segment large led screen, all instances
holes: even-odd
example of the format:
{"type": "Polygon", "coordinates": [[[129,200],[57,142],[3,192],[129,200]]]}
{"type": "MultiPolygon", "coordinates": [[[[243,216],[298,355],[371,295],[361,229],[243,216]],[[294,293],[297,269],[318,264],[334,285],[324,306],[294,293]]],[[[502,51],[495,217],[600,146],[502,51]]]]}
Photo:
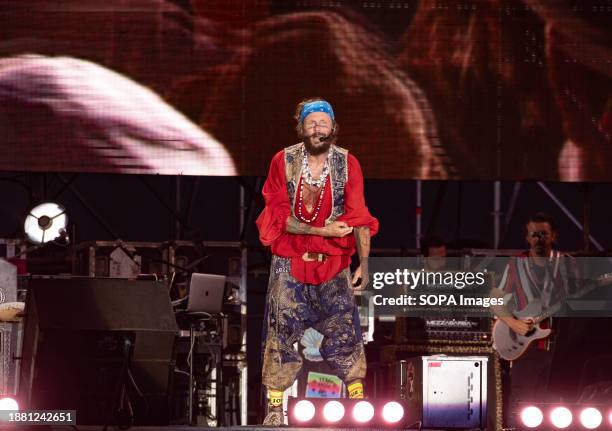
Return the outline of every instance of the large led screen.
{"type": "Polygon", "coordinates": [[[357,154],[366,177],[412,179],[537,179],[575,181],[608,181],[612,179],[612,25],[612,7],[608,2],[561,0],[411,0],[407,1],[327,0],[12,0],[0,2],[0,169],[14,171],[56,171],[207,175],[265,175],[272,154],[298,141],[293,116],[298,101],[317,95],[333,103],[339,128],[338,144],[357,154]]]}

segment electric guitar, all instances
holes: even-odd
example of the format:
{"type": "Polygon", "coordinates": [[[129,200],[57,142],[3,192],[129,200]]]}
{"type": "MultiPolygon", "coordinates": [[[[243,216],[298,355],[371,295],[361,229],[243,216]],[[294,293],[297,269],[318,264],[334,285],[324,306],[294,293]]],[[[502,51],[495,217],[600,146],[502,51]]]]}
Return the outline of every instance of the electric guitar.
{"type": "Polygon", "coordinates": [[[528,348],[532,342],[546,338],[552,333],[551,329],[541,327],[540,323],[553,314],[561,308],[561,302],[542,313],[542,305],[540,300],[530,302],[524,309],[514,313],[514,316],[519,319],[531,319],[533,323],[531,328],[524,336],[517,333],[505,322],[499,319],[495,322],[492,332],[493,346],[502,358],[510,361],[515,360],[521,356],[528,348]]]}
{"type": "MultiPolygon", "coordinates": [[[[541,328],[540,323],[558,311],[564,303],[561,302],[547,309],[543,313],[543,308],[540,300],[534,300],[528,304],[525,308],[517,312],[514,312],[514,316],[519,319],[530,319],[532,322],[532,327],[525,335],[521,335],[515,332],[508,324],[503,321],[498,319],[494,325],[492,331],[493,346],[502,358],[510,361],[515,360],[521,356],[527,350],[531,343],[546,338],[551,334],[552,330],[548,328],[541,328]]],[[[597,279],[590,288],[583,288],[580,295],[582,296],[594,289],[598,287],[609,285],[612,283],[612,273],[607,273],[597,278],[597,279]]],[[[511,299],[512,295],[508,294],[504,298],[505,303],[511,299]]]]}

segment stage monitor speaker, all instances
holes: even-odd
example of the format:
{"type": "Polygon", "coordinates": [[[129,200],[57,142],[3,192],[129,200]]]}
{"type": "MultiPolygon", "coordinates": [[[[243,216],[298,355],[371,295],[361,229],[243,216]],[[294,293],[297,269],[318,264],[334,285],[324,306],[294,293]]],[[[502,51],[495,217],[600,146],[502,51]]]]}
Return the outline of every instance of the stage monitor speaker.
{"type": "MultiPolygon", "coordinates": [[[[131,414],[136,424],[166,425],[169,420],[171,382],[175,364],[174,346],[178,330],[166,286],[159,282],[116,279],[56,278],[31,280],[26,305],[19,399],[26,410],[76,410],[78,424],[106,424],[114,406],[129,405],[125,411],[131,414]],[[129,352],[129,373],[125,372],[126,352],[129,352]],[[125,382],[125,391],[118,391],[120,380],[125,382]],[[121,404],[118,400],[118,394],[123,392],[121,404]]],[[[110,422],[115,423],[118,419],[111,416],[110,422]]]]}

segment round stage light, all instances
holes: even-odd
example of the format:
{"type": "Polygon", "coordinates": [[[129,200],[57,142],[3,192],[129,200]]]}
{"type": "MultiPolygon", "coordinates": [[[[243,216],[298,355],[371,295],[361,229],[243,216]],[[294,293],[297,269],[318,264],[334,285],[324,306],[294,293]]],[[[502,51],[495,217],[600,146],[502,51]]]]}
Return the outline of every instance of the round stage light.
{"type": "Polygon", "coordinates": [[[572,413],[568,408],[564,407],[557,407],[552,410],[550,415],[550,419],[552,423],[556,428],[561,429],[567,428],[572,423],[573,417],[572,413]]]}
{"type": "Polygon", "coordinates": [[[361,423],[365,423],[371,420],[374,416],[375,411],[373,405],[367,401],[359,401],[354,405],[353,410],[353,417],[357,422],[361,423]]]}
{"type": "Polygon", "coordinates": [[[337,422],[343,418],[345,413],[345,409],[343,405],[338,401],[331,401],[326,403],[323,409],[323,415],[326,420],[330,422],[337,422]]]}
{"type": "Polygon", "coordinates": [[[66,229],[68,221],[65,209],[59,204],[51,202],[47,202],[39,205],[32,209],[26,217],[24,224],[24,231],[28,239],[35,244],[43,244],[49,242],[66,235],[66,229]]]}
{"type": "Polygon", "coordinates": [[[17,401],[12,398],[8,397],[5,397],[0,399],[0,410],[19,410],[19,407],[17,401]]]}
{"type": "Polygon", "coordinates": [[[397,402],[393,401],[385,404],[382,411],[382,415],[384,420],[389,423],[394,423],[399,422],[403,418],[404,414],[404,409],[402,405],[397,402]]]}
{"type": "Polygon", "coordinates": [[[295,404],[294,411],[294,415],[296,419],[301,422],[305,422],[310,421],[314,417],[315,413],[315,408],[314,404],[310,401],[306,400],[300,400],[295,404]]]}
{"type": "Polygon", "coordinates": [[[580,414],[580,421],[583,426],[588,429],[595,429],[599,427],[603,422],[603,418],[602,414],[598,409],[591,407],[582,410],[580,414]]]}
{"type": "Polygon", "coordinates": [[[521,420],[524,425],[529,428],[535,428],[541,425],[544,419],[543,412],[537,407],[533,406],[529,406],[522,410],[521,415],[520,413],[521,420]]]}

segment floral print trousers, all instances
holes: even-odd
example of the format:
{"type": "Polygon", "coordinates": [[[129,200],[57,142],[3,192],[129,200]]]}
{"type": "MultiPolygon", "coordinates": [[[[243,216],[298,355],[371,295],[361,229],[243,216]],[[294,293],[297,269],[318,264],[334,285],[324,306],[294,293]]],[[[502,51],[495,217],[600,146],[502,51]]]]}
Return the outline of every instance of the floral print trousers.
{"type": "Polygon", "coordinates": [[[319,285],[311,285],[300,282],[291,276],[290,259],[277,256],[273,256],[271,267],[263,329],[263,359],[262,382],[268,389],[284,390],[292,385],[302,365],[302,359],[294,345],[300,341],[305,329],[312,327],[324,336],[320,349],[321,355],[339,377],[347,384],[356,379],[364,379],[366,372],[366,361],[360,328],[359,317],[352,290],[349,267],[345,269],[332,279],[319,285]]]}

